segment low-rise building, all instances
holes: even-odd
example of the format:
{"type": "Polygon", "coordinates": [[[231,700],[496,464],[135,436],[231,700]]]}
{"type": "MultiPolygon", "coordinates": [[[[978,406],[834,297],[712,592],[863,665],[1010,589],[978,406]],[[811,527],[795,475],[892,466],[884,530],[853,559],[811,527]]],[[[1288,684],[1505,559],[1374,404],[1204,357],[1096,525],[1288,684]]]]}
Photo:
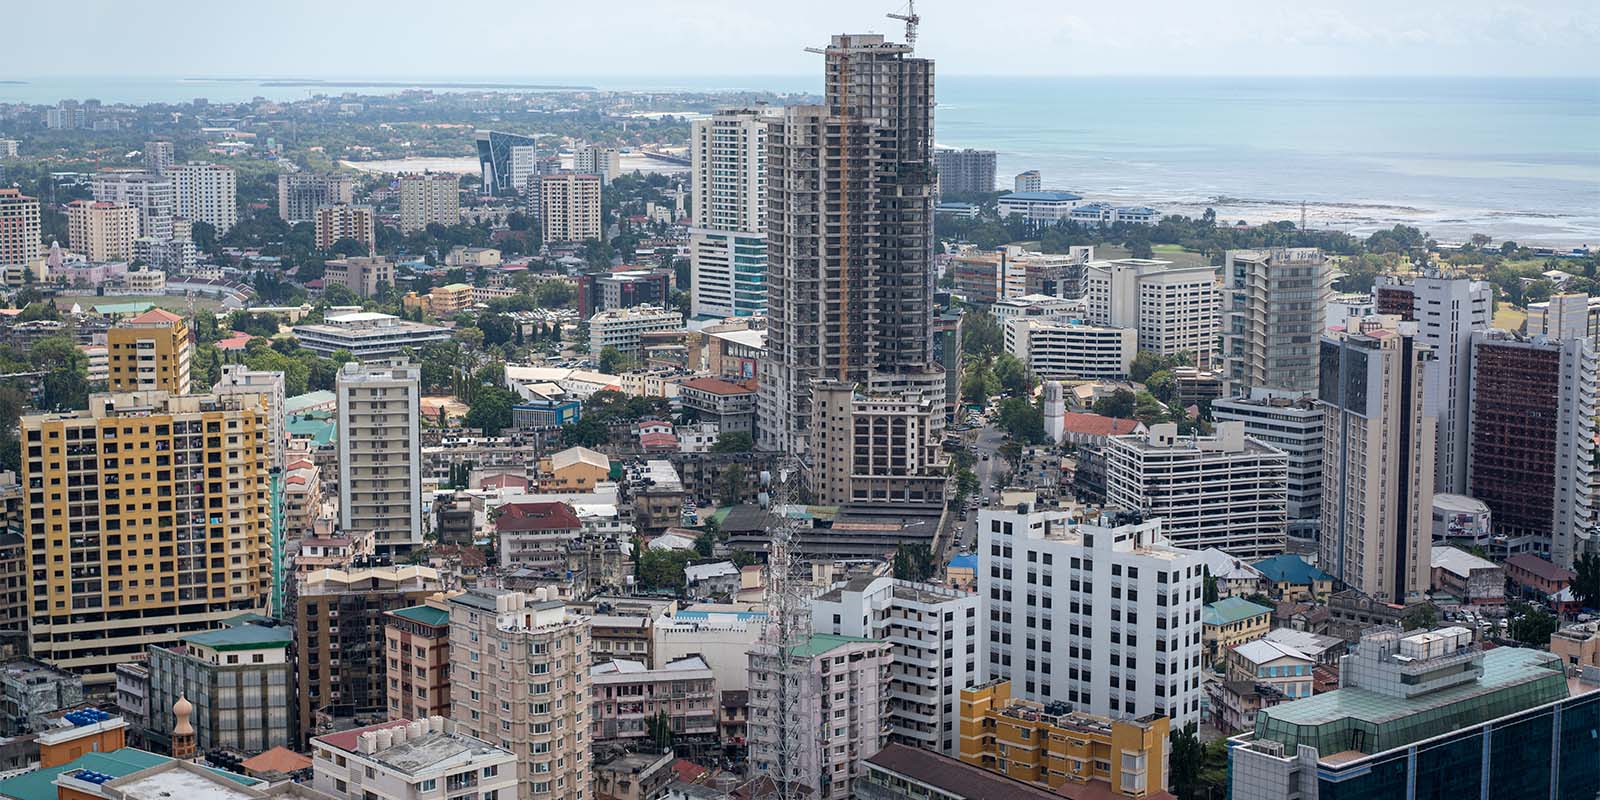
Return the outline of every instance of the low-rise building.
{"type": "Polygon", "coordinates": [[[1229,680],[1248,681],[1269,686],[1287,698],[1294,699],[1311,696],[1313,692],[1312,670],[1317,665],[1313,658],[1291,646],[1265,638],[1261,638],[1232,647],[1224,654],[1225,667],[1229,680]]]}
{"type": "Polygon", "coordinates": [[[590,356],[598,367],[601,353],[607,348],[612,348],[624,356],[640,356],[642,337],[649,333],[683,329],[682,315],[677,311],[649,305],[641,305],[636,307],[614,309],[598,312],[589,319],[590,356]]]}
{"type": "Polygon", "coordinates": [[[664,715],[675,745],[707,744],[716,741],[718,733],[718,696],[712,670],[701,657],[689,656],[664,663],[660,669],[650,669],[643,661],[615,660],[590,668],[592,699],[590,720],[592,741],[597,744],[614,743],[637,745],[650,740],[653,725],[664,715]]]}
{"type": "Polygon", "coordinates": [[[1263,575],[1244,560],[1214,548],[1209,548],[1199,552],[1205,563],[1208,578],[1214,581],[1218,598],[1243,597],[1262,592],[1265,587],[1265,579],[1263,575]]]}
{"type": "Polygon", "coordinates": [[[1219,656],[1225,651],[1240,644],[1260,638],[1270,630],[1273,609],[1239,598],[1226,598],[1204,606],[1202,616],[1202,637],[1207,657],[1213,659],[1219,656]]]}
{"type": "Polygon", "coordinates": [[[1061,795],[947,756],[895,743],[891,743],[864,763],[865,774],[856,781],[856,796],[865,800],[986,800],[993,797],[1020,800],[1059,800],[1061,795]]]}
{"type": "Polygon", "coordinates": [[[0,665],[0,736],[17,737],[46,730],[48,716],[63,709],[71,709],[83,703],[84,699],[82,680],[76,675],[48,664],[26,658],[17,658],[0,665]]]}
{"type": "Polygon", "coordinates": [[[1251,567],[1263,576],[1268,595],[1274,599],[1293,601],[1307,601],[1318,602],[1326,599],[1333,591],[1333,577],[1308,563],[1297,555],[1283,554],[1254,562],[1251,567]]]}
{"type": "Polygon", "coordinates": [[[716,378],[696,378],[682,383],[679,388],[679,400],[684,408],[693,410],[700,420],[716,424],[718,433],[741,432],[754,434],[756,393],[753,387],[716,378]]]}
{"type": "Polygon", "coordinates": [[[1003,218],[1015,215],[1021,217],[1028,222],[1037,225],[1050,225],[1069,220],[1073,209],[1083,200],[1082,196],[1062,191],[1040,191],[1036,192],[1013,192],[1000,196],[997,201],[999,216],[1003,218]]]}
{"type": "Polygon", "coordinates": [[[568,544],[580,535],[582,523],[570,505],[560,502],[515,502],[499,506],[494,521],[500,565],[502,570],[564,568],[568,544]]]}
{"type": "Polygon", "coordinates": [[[597,757],[593,765],[595,800],[658,800],[667,796],[667,789],[678,774],[672,769],[676,758],[670,750],[662,753],[648,752],[634,752],[597,757]]]}
{"type": "Polygon", "coordinates": [[[1550,651],[1560,657],[1569,670],[1580,670],[1585,667],[1600,668],[1600,621],[1592,621],[1563,627],[1551,636],[1550,651]]]}
{"type": "Polygon", "coordinates": [[[1505,601],[1505,574],[1501,566],[1466,551],[1451,547],[1435,545],[1431,550],[1431,591],[1448,593],[1467,604],[1499,604],[1505,601]]]}
{"type": "Polygon", "coordinates": [[[610,459],[603,454],[578,445],[552,454],[548,457],[540,460],[538,466],[538,490],[542,493],[587,493],[592,491],[599,482],[609,479],[611,468],[610,459]]]}
{"type": "Polygon", "coordinates": [[[358,297],[373,298],[395,287],[395,266],[393,262],[381,257],[353,256],[346,258],[328,260],[325,265],[326,271],[323,277],[324,286],[343,286],[358,297]]]}
{"type": "Polygon", "coordinates": [[[1542,600],[1567,588],[1576,575],[1573,571],[1556,565],[1547,560],[1532,554],[1520,554],[1510,557],[1505,563],[1505,573],[1507,578],[1524,593],[1535,595],[1542,600]]]}
{"type": "Polygon", "coordinates": [[[429,343],[447,341],[450,337],[449,329],[401,319],[392,315],[375,312],[351,312],[327,317],[324,322],[294,326],[293,331],[301,345],[322,356],[329,356],[342,349],[361,361],[377,360],[402,354],[406,348],[419,348],[429,343]]]}
{"type": "Polygon", "coordinates": [[[437,716],[424,720],[398,720],[313,738],[313,788],[340,798],[383,798],[387,800],[444,800],[448,798],[471,797],[507,800],[518,797],[517,758],[510,752],[481,739],[456,731],[453,721],[437,716]]]}

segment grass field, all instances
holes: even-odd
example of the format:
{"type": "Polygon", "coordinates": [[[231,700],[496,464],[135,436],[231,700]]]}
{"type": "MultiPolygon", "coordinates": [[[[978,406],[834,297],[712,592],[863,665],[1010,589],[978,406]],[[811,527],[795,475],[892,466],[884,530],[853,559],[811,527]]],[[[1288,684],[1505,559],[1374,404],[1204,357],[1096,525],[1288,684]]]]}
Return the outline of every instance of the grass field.
{"type": "Polygon", "coordinates": [[[203,309],[216,311],[223,306],[216,298],[198,296],[188,297],[173,295],[130,295],[104,296],[89,294],[78,295],[58,294],[53,299],[59,308],[67,309],[76,303],[86,310],[95,305],[105,305],[149,302],[156,306],[178,313],[187,314],[191,308],[198,310],[203,309]]]}
{"type": "Polygon", "coordinates": [[[1520,330],[1527,317],[1527,313],[1509,302],[1502,301],[1497,303],[1496,312],[1492,321],[1493,327],[1504,330],[1515,331],[1520,330]]]}

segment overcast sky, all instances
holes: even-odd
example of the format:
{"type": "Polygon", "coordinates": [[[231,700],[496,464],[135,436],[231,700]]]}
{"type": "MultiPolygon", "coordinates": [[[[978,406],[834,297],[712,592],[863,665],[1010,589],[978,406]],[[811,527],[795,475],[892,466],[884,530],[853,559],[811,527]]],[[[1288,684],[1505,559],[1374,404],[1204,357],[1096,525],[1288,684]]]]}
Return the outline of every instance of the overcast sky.
{"type": "MultiPolygon", "coordinates": [[[[802,48],[825,43],[829,33],[875,31],[899,35],[900,27],[880,14],[902,8],[904,0],[561,0],[277,0],[273,2],[166,0],[162,2],[6,0],[7,72],[15,76],[122,75],[353,77],[434,77],[731,76],[812,74],[818,65],[802,48]]],[[[920,52],[935,59],[942,74],[1065,75],[1600,75],[1600,4],[1595,0],[1222,0],[923,0],[920,52]]]]}

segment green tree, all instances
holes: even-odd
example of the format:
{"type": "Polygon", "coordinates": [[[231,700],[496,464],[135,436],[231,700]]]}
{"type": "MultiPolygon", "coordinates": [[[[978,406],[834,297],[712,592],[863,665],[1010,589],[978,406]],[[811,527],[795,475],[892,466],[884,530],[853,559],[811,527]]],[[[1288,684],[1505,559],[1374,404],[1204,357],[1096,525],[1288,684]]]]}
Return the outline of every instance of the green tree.
{"type": "Polygon", "coordinates": [[[719,499],[723,506],[731,506],[740,504],[744,501],[747,478],[746,468],[740,464],[731,464],[723,471],[720,483],[720,494],[719,499]]]}
{"type": "Polygon", "coordinates": [[[650,549],[647,546],[639,557],[639,578],[643,588],[647,590],[666,590],[681,591],[685,585],[685,567],[694,553],[691,549],[687,551],[650,549]]]}
{"type": "Polygon", "coordinates": [[[965,355],[981,358],[991,358],[1004,350],[1004,335],[996,319],[988,313],[979,311],[969,311],[963,315],[961,325],[961,351],[965,355]]]}
{"type": "Polygon", "coordinates": [[[1573,566],[1575,577],[1571,583],[1572,590],[1586,608],[1600,608],[1600,556],[1592,552],[1586,552],[1576,559],[1573,566]]]}
{"type": "Polygon", "coordinates": [[[664,709],[649,719],[649,738],[660,753],[671,749],[673,742],[673,734],[669,715],[664,709]]]}
{"type": "Polygon", "coordinates": [[[1189,723],[1181,729],[1173,729],[1169,734],[1169,781],[1173,794],[1180,800],[1220,800],[1227,796],[1228,760],[1226,741],[1220,739],[1207,744],[1200,741],[1195,723],[1189,723]]]}
{"type": "Polygon", "coordinates": [[[710,451],[716,453],[740,453],[749,452],[754,448],[753,438],[749,432],[739,431],[720,432],[710,451]]]}
{"type": "Polygon", "coordinates": [[[1401,620],[1403,629],[1408,630],[1421,629],[1428,630],[1433,628],[1437,623],[1437,611],[1431,603],[1423,602],[1414,604],[1407,608],[1401,620]]]}
{"type": "Polygon", "coordinates": [[[518,327],[511,318],[503,314],[486,314],[479,318],[477,326],[483,333],[483,340],[486,345],[501,345],[511,342],[518,332],[518,327]]]}
{"type": "Polygon", "coordinates": [[[1176,397],[1176,382],[1172,373],[1164,369],[1150,374],[1144,381],[1146,389],[1157,399],[1163,403],[1171,403],[1176,397]]]}
{"type": "Polygon", "coordinates": [[[1037,444],[1046,441],[1042,412],[1026,398],[1014,397],[1001,402],[998,415],[998,425],[1013,441],[1028,444],[1037,444]]]}
{"type": "Polygon", "coordinates": [[[467,427],[482,430],[485,436],[497,436],[503,429],[512,426],[512,407],[521,399],[514,391],[495,385],[479,386],[473,397],[465,421],[467,427]]]}
{"type": "Polygon", "coordinates": [[[1205,568],[1204,576],[1203,597],[1203,604],[1209,604],[1217,602],[1219,598],[1219,591],[1217,578],[1209,572],[1209,568],[1205,568]]]}
{"type": "Polygon", "coordinates": [[[921,543],[903,543],[897,546],[893,559],[893,575],[895,579],[911,581],[925,581],[932,577],[935,571],[932,555],[928,545],[921,543]]]}
{"type": "Polygon", "coordinates": [[[47,372],[40,383],[39,398],[39,407],[43,409],[83,409],[88,407],[87,357],[68,336],[52,336],[39,339],[29,351],[28,357],[34,369],[47,372]]]}
{"type": "Polygon", "coordinates": [[[542,281],[536,285],[533,291],[533,298],[540,308],[549,309],[556,309],[568,307],[574,297],[574,291],[571,285],[561,280],[550,279],[542,281]]]}
{"type": "Polygon", "coordinates": [[[1136,400],[1134,393],[1126,389],[1115,389],[1112,394],[1100,398],[1095,401],[1092,407],[1094,413],[1104,416],[1118,418],[1131,418],[1135,412],[1136,400]]]}
{"type": "Polygon", "coordinates": [[[1539,647],[1548,646],[1551,636],[1559,627],[1559,620],[1543,607],[1521,602],[1512,604],[1508,610],[1508,621],[1507,633],[1508,637],[1522,644],[1539,647]]]}
{"type": "Polygon", "coordinates": [[[614,347],[608,345],[601,350],[596,368],[602,373],[615,375],[632,368],[634,360],[629,356],[623,354],[614,347]]]}
{"type": "Polygon", "coordinates": [[[1020,360],[1008,353],[1001,353],[994,359],[993,372],[1002,392],[1008,396],[1019,397],[1030,394],[1034,384],[1033,377],[1026,367],[1020,360]]]}

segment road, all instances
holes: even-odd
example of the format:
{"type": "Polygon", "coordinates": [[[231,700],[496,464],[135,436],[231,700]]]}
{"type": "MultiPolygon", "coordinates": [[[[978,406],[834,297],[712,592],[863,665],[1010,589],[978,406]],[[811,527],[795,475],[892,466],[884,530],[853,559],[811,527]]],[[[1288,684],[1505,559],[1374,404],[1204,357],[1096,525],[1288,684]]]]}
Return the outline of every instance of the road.
{"type": "MultiPolygon", "coordinates": [[[[986,498],[992,503],[999,498],[994,486],[996,478],[1009,471],[1009,467],[997,451],[1005,442],[1005,434],[995,427],[986,426],[968,433],[974,460],[973,470],[978,479],[980,504],[986,498]]],[[[957,550],[970,551],[976,547],[977,521],[976,511],[968,511],[969,519],[962,524],[957,550]]]]}

